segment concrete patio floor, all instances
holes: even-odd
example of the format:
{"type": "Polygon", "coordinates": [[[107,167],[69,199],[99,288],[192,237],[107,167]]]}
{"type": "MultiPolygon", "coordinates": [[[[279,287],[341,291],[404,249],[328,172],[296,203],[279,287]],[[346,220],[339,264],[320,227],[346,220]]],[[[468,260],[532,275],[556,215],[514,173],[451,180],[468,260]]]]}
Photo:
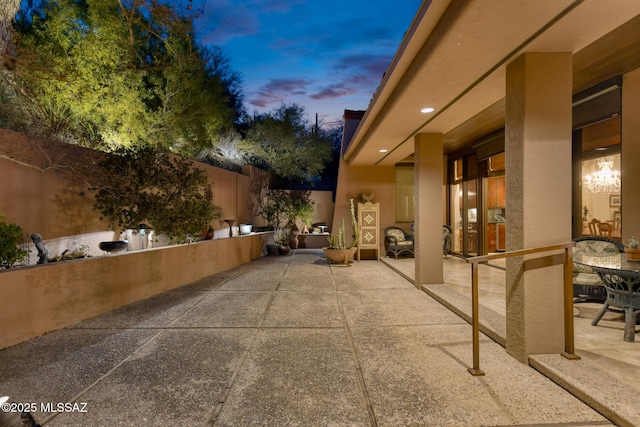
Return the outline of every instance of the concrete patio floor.
{"type": "MultiPolygon", "coordinates": [[[[320,250],[297,250],[286,256],[260,258],[237,269],[227,271],[0,351],[0,396],[8,395],[13,402],[33,403],[42,409],[32,413],[45,426],[244,426],[253,425],[276,426],[411,426],[589,426],[612,425],[611,421],[531,367],[508,356],[501,346],[485,336],[481,337],[481,360],[486,376],[474,377],[467,372],[472,360],[470,324],[380,261],[360,261],[349,266],[329,265],[320,250]],[[46,403],[86,403],[85,412],[52,412],[46,403]]],[[[551,369],[566,369],[559,355],[540,355],[539,362],[551,369]]],[[[638,412],[611,418],[619,425],[640,424],[638,412]]],[[[584,360],[573,363],[572,369],[585,369],[584,360]]],[[[611,393],[620,393],[613,383],[611,393]]]]}
{"type": "MultiPolygon", "coordinates": [[[[620,424],[629,425],[640,425],[640,413],[634,397],[640,395],[640,337],[633,343],[623,341],[624,313],[607,313],[596,327],[590,324],[602,305],[595,303],[576,303],[574,307],[574,333],[575,351],[583,360],[575,362],[544,355],[531,356],[530,364],[542,372],[620,424]]],[[[506,342],[504,260],[495,260],[493,266],[480,264],[479,269],[479,302],[481,330],[501,345],[506,342]]],[[[444,260],[444,284],[421,286],[424,291],[464,318],[471,319],[471,266],[462,258],[452,257],[444,260]]],[[[386,257],[381,260],[410,281],[414,282],[415,267],[413,258],[397,258],[386,257]]],[[[640,330],[640,326],[636,326],[636,335],[640,330]]]]}

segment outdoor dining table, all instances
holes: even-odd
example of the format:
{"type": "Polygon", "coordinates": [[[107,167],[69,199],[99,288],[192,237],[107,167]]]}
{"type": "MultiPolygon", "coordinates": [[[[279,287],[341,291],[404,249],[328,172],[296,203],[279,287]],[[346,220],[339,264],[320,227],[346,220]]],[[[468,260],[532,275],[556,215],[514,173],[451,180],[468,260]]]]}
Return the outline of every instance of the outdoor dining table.
{"type": "Polygon", "coordinates": [[[592,325],[596,325],[611,305],[621,307],[625,313],[624,341],[634,342],[636,321],[640,310],[640,262],[629,261],[624,253],[605,255],[578,252],[573,255],[573,262],[589,267],[596,272],[602,281],[607,293],[607,299],[598,315],[592,320],[592,325]]]}

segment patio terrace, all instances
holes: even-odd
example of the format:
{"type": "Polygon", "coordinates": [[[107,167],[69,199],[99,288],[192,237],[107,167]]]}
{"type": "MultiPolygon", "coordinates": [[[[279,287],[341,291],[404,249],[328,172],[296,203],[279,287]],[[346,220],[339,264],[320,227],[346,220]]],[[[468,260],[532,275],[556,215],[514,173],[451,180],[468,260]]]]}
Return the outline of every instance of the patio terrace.
{"type": "MultiPolygon", "coordinates": [[[[481,360],[487,376],[473,377],[465,369],[471,365],[471,325],[384,264],[376,261],[355,262],[349,267],[328,264],[320,249],[293,250],[290,256],[261,257],[245,265],[213,275],[0,351],[0,395],[9,395],[15,402],[86,402],[86,413],[35,412],[36,419],[44,426],[181,425],[197,426],[290,425],[348,425],[352,426],[445,425],[465,426],[562,425],[583,426],[640,424],[640,416],[633,398],[638,391],[609,377],[608,394],[619,397],[615,405],[602,415],[537,371],[507,355],[501,346],[485,336],[481,336],[481,360]]],[[[600,368],[586,360],[565,362],[559,355],[540,355],[535,358],[538,364],[565,372],[576,369],[589,379],[599,379],[600,368]]],[[[445,260],[452,282],[459,267],[468,267],[462,260],[445,260]]],[[[485,267],[483,274],[496,275],[498,270],[485,267]]]]}

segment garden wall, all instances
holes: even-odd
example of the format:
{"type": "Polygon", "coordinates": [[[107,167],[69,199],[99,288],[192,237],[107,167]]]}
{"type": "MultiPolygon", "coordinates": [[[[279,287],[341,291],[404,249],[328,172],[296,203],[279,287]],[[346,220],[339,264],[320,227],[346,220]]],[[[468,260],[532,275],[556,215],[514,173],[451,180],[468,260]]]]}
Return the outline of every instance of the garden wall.
{"type": "MultiPolygon", "coordinates": [[[[44,240],[109,230],[109,226],[93,208],[95,198],[89,189],[92,177],[101,172],[95,164],[103,154],[86,148],[58,142],[32,138],[17,132],[0,129],[0,213],[5,214],[5,222],[18,224],[28,235],[39,232],[44,240]]],[[[222,219],[236,219],[236,224],[252,222],[252,212],[247,208],[250,189],[250,178],[246,175],[196,162],[195,165],[205,171],[213,188],[213,203],[221,207],[223,217],[212,224],[216,230],[227,227],[222,219]]],[[[252,172],[255,177],[265,173],[257,170],[252,172]]],[[[247,166],[245,170],[250,171],[255,168],[247,166]]]]}
{"type": "Polygon", "coordinates": [[[2,330],[0,337],[0,349],[5,348],[128,304],[192,282],[210,275],[247,263],[263,255],[263,247],[271,233],[258,233],[245,236],[204,241],[187,245],[178,245],[121,254],[12,269],[0,271],[0,323],[2,330]]]}

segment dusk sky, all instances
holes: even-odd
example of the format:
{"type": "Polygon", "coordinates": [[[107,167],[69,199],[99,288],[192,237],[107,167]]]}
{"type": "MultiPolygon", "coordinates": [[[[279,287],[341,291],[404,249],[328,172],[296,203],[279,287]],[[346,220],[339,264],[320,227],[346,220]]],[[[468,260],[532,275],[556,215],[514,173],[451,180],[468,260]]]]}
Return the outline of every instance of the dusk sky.
{"type": "Polygon", "coordinates": [[[200,43],[220,46],[230,60],[231,69],[242,74],[244,103],[250,113],[268,111],[285,104],[295,103],[304,107],[311,121],[317,113],[324,124],[341,120],[344,109],[365,110],[421,3],[421,0],[204,0],[204,12],[196,21],[196,29],[200,43]]]}

